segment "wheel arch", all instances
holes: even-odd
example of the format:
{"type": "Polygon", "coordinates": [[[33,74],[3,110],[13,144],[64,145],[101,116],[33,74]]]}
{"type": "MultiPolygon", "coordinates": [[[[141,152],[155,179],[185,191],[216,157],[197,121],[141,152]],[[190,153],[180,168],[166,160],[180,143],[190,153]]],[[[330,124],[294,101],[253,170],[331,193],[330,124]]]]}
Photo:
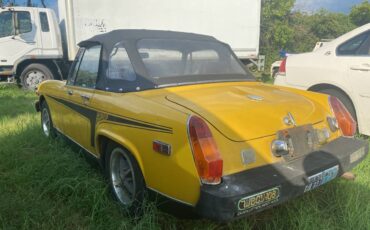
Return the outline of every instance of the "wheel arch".
{"type": "Polygon", "coordinates": [[[120,146],[129,152],[134,157],[138,164],[145,180],[146,177],[145,170],[142,159],[139,154],[139,152],[135,145],[130,142],[130,141],[126,139],[121,136],[106,130],[101,130],[96,136],[96,150],[99,155],[101,165],[104,169],[105,165],[105,160],[106,152],[105,150],[109,143],[114,143],[120,146]]]}
{"type": "Polygon", "coordinates": [[[55,80],[62,80],[62,77],[60,73],[60,69],[58,65],[51,59],[25,59],[21,61],[15,66],[13,71],[16,79],[19,81],[21,73],[22,73],[24,69],[28,66],[32,64],[41,64],[46,66],[51,72],[55,80]]]}
{"type": "Polygon", "coordinates": [[[352,99],[346,91],[339,87],[331,84],[321,83],[323,84],[317,84],[312,86],[307,89],[309,91],[317,92],[324,89],[332,89],[337,91],[344,95],[350,102],[355,110],[355,113],[357,118],[357,122],[360,122],[357,106],[356,105],[352,99]]]}

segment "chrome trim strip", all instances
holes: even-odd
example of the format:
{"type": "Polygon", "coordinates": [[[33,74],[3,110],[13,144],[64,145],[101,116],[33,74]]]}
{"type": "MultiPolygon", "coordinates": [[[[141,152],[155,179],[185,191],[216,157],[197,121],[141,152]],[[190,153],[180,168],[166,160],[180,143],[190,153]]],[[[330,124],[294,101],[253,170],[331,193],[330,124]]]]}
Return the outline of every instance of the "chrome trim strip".
{"type": "Polygon", "coordinates": [[[147,186],[147,189],[153,190],[152,191],[157,193],[161,195],[177,202],[193,207],[195,207],[195,205],[189,203],[184,201],[182,201],[178,199],[172,197],[168,195],[158,191],[158,190],[152,188],[147,186]]]}

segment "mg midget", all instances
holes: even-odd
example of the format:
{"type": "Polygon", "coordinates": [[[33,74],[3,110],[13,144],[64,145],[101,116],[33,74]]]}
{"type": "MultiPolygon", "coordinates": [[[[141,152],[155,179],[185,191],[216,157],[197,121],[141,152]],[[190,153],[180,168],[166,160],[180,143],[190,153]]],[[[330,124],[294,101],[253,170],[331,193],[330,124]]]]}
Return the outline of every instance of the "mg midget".
{"type": "Polygon", "coordinates": [[[365,158],[368,152],[368,144],[353,137],[356,130],[356,123],[340,101],[332,96],[264,84],[256,81],[245,69],[228,45],[208,36],[181,32],[140,30],[118,30],[98,35],[79,44],[80,48],[69,74],[67,82],[49,80],[40,84],[37,91],[39,99],[36,103],[36,109],[41,112],[41,124],[43,133],[50,138],[59,133],[73,141],[97,159],[106,173],[113,195],[124,208],[135,214],[142,206],[144,191],[151,190],[194,208],[195,212],[204,217],[220,221],[226,221],[241,217],[272,207],[318,187],[350,170],[365,158]]]}

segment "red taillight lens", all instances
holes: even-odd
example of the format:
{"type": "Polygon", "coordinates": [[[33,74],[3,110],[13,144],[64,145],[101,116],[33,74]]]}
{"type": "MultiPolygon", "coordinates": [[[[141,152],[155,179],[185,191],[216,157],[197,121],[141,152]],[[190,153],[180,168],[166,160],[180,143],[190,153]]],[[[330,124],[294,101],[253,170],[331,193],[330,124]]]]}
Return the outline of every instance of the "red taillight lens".
{"type": "Polygon", "coordinates": [[[339,128],[341,129],[344,136],[354,136],[356,132],[357,125],[356,122],[340,100],[333,96],[329,96],[329,101],[338,123],[339,128]]]}
{"type": "Polygon", "coordinates": [[[287,58],[284,58],[281,63],[279,67],[279,74],[281,75],[285,75],[286,73],[286,66],[287,58]]]}
{"type": "Polygon", "coordinates": [[[214,139],[210,130],[208,126],[203,119],[196,116],[192,116],[189,121],[188,127],[191,145],[192,146],[193,154],[198,173],[203,183],[208,184],[219,184],[221,181],[223,166],[223,161],[221,157],[214,139]]]}

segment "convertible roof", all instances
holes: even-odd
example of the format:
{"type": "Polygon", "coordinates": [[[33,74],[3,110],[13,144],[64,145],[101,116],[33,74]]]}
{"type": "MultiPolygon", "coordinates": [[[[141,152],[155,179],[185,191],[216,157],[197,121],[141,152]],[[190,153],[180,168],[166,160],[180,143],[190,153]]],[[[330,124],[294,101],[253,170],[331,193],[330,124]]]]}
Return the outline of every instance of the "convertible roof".
{"type": "Polygon", "coordinates": [[[209,36],[191,33],[179,32],[170,31],[152,30],[115,30],[110,32],[98,35],[95,36],[87,40],[83,41],[78,44],[80,46],[87,46],[92,43],[99,43],[107,47],[112,47],[119,42],[126,40],[138,40],[147,38],[172,39],[198,40],[207,41],[219,41],[213,37],[209,36]]]}

